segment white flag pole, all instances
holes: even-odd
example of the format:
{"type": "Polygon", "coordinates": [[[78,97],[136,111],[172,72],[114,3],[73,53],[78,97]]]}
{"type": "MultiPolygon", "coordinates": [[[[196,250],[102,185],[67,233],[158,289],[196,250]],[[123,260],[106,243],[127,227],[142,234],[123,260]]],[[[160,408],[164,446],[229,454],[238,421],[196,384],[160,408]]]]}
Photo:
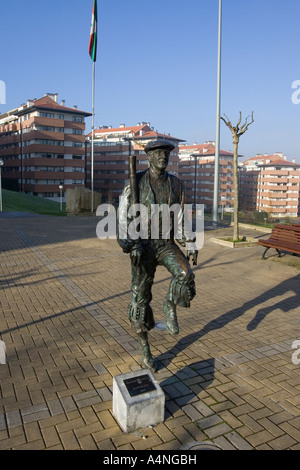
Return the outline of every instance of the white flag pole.
{"type": "Polygon", "coordinates": [[[93,68],[92,89],[92,139],[91,160],[91,213],[95,212],[94,211],[94,111],[95,91],[95,61],[93,61],[93,68]]]}
{"type": "Polygon", "coordinates": [[[222,17],[222,0],[219,0],[219,15],[218,38],[218,64],[217,87],[217,100],[216,131],[215,154],[214,182],[214,188],[213,211],[213,225],[216,227],[218,223],[218,219],[219,183],[219,162],[220,140],[220,99],[221,77],[221,39],[222,17]]]}

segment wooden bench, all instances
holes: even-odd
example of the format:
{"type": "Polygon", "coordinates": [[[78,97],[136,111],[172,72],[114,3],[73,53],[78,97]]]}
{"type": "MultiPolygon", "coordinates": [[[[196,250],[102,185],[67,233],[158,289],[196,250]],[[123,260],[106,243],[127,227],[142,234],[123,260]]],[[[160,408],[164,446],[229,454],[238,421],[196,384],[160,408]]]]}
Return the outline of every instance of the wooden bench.
{"type": "Polygon", "coordinates": [[[292,224],[288,225],[282,224],[276,224],[272,230],[271,234],[269,238],[264,240],[262,239],[257,242],[266,248],[261,258],[265,259],[266,252],[271,248],[273,248],[277,251],[279,258],[283,252],[296,255],[300,255],[300,224],[292,224]]]}

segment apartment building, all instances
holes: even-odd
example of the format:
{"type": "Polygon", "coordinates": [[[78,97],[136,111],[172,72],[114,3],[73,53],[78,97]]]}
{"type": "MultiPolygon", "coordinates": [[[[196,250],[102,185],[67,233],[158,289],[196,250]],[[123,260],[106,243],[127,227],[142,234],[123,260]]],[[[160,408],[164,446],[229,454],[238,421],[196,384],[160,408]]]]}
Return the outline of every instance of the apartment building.
{"type": "Polygon", "coordinates": [[[294,159],[288,162],[285,155],[279,153],[272,155],[259,155],[250,158],[240,164],[239,171],[239,179],[240,209],[251,211],[264,211],[274,217],[280,218],[289,217],[297,217],[299,213],[300,177],[300,165],[296,163],[294,159]]]}
{"type": "Polygon", "coordinates": [[[92,115],[87,112],[78,110],[76,105],[71,108],[66,106],[64,101],[58,104],[58,94],[48,93],[40,99],[27,100],[27,103],[0,116],[0,158],[4,160],[3,173],[3,184],[5,188],[56,200],[60,195],[59,185],[63,185],[63,194],[68,189],[85,183],[85,118],[92,115]]]}
{"type": "MultiPolygon", "coordinates": [[[[211,212],[213,207],[214,189],[215,153],[215,142],[210,141],[200,145],[196,144],[190,145],[180,145],[179,150],[179,176],[183,181],[185,186],[187,203],[202,204],[207,211],[211,212]]],[[[233,208],[234,200],[233,173],[233,153],[228,151],[220,150],[219,153],[219,199],[220,203],[219,212],[233,208]]]]}
{"type": "MultiPolygon", "coordinates": [[[[171,152],[169,162],[168,171],[173,174],[178,175],[178,165],[179,161],[178,152],[179,143],[185,141],[167,134],[162,134],[149,125],[151,123],[141,122],[133,126],[126,126],[120,123],[119,127],[106,126],[102,126],[94,131],[94,190],[102,193],[102,202],[108,202],[117,204],[125,184],[129,177],[129,172],[128,159],[129,153],[136,156],[137,168],[137,172],[142,171],[148,168],[148,160],[146,155],[144,149],[148,142],[158,138],[169,140],[175,145],[175,149],[171,152]]],[[[92,133],[87,136],[86,143],[86,187],[91,188],[91,151],[92,133]]]]}

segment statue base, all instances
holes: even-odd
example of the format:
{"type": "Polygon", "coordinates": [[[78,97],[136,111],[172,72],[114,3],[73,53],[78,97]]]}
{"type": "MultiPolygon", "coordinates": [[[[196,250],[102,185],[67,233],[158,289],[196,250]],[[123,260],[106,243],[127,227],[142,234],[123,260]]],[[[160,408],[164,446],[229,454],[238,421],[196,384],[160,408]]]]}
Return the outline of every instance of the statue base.
{"type": "Polygon", "coordinates": [[[139,429],[158,424],[164,421],[165,396],[163,391],[155,379],[150,370],[140,370],[113,377],[113,414],[119,423],[123,431],[127,433],[139,429]]]}
{"type": "Polygon", "coordinates": [[[6,364],[6,346],[4,342],[2,341],[0,341],[0,364],[6,364]]]}

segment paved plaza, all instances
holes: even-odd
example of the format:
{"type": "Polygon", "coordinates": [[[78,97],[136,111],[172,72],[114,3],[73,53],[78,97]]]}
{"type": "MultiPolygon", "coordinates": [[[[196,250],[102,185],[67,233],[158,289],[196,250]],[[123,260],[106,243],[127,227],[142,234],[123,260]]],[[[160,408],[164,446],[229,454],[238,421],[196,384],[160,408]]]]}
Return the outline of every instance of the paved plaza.
{"type": "MultiPolygon", "coordinates": [[[[115,240],[99,240],[96,236],[97,217],[57,217],[1,213],[0,218],[0,282],[1,286],[0,339],[6,343],[7,363],[0,365],[0,450],[19,449],[80,450],[181,450],[205,442],[226,450],[268,449],[273,450],[300,449],[300,362],[300,355],[291,345],[300,338],[300,259],[286,254],[281,260],[272,255],[266,260],[261,259],[263,248],[259,246],[234,249],[216,244],[211,238],[232,233],[232,228],[205,231],[205,243],[199,254],[197,267],[193,268],[196,279],[197,294],[189,309],[178,308],[180,332],[176,337],[170,336],[164,328],[162,305],[170,280],[169,274],[163,267],[157,270],[152,303],[157,327],[148,334],[153,354],[158,358],[160,369],[154,376],[165,392],[165,418],[163,423],[125,434],[112,414],[112,385],[114,376],[139,369],[140,354],[136,337],[128,322],[127,309],[130,299],[131,274],[129,256],[123,253],[115,240]]],[[[241,234],[262,237],[264,233],[244,228],[241,234]]]]}

